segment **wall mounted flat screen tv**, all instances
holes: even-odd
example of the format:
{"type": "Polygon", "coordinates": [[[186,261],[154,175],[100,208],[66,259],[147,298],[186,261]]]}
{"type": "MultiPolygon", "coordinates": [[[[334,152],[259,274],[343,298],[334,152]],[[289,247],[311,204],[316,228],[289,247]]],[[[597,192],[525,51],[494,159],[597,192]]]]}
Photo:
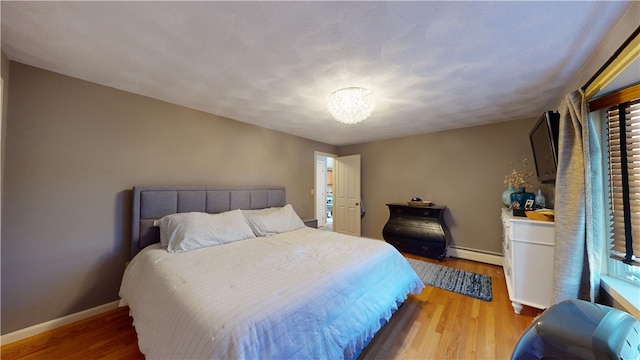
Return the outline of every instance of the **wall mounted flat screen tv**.
{"type": "Polygon", "coordinates": [[[534,157],[534,161],[538,180],[542,183],[555,183],[558,158],[559,115],[557,112],[547,111],[541,117],[531,131],[529,135],[534,157]]]}

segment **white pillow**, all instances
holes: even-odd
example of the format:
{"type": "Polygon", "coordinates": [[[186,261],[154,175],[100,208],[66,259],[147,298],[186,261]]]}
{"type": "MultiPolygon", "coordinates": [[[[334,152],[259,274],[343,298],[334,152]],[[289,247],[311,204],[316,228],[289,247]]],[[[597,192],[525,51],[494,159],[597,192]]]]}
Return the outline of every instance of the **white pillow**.
{"type": "Polygon", "coordinates": [[[266,209],[254,210],[242,210],[242,214],[244,215],[256,236],[267,236],[279,233],[282,233],[305,227],[304,223],[296,213],[291,205],[289,204],[283,207],[275,207],[266,209]]]}
{"type": "Polygon", "coordinates": [[[246,222],[240,210],[235,210],[217,214],[212,214],[197,212],[170,214],[160,219],[159,223],[161,238],[161,244],[170,252],[183,252],[210,246],[223,244],[255,237],[253,232],[246,222]]]}

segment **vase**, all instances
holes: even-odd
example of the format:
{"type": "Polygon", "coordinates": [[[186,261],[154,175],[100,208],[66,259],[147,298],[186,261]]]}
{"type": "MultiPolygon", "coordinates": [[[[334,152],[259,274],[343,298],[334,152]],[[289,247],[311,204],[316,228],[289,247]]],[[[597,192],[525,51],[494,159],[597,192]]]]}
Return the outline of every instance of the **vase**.
{"type": "Polygon", "coordinates": [[[511,194],[510,196],[511,204],[514,208],[521,209],[525,209],[525,205],[527,200],[532,200],[532,202],[535,198],[535,194],[526,192],[526,191],[525,187],[519,187],[518,191],[511,194]]]}
{"type": "Polygon", "coordinates": [[[509,186],[502,194],[502,201],[504,204],[507,207],[511,205],[511,200],[510,195],[515,192],[515,189],[511,186],[509,186]]]}
{"type": "Polygon", "coordinates": [[[546,206],[546,200],[541,191],[539,188],[538,193],[535,198],[535,202],[536,208],[545,208],[546,206]]]}

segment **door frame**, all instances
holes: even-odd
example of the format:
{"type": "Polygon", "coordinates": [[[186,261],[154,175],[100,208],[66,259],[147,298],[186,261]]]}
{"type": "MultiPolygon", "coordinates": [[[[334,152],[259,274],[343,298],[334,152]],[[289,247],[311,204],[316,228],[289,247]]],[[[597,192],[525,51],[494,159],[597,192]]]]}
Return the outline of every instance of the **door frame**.
{"type": "Polygon", "coordinates": [[[324,227],[326,224],[328,219],[327,212],[327,201],[322,201],[322,198],[327,198],[328,187],[327,184],[327,157],[319,157],[316,161],[315,191],[314,197],[315,201],[315,217],[317,221],[318,228],[324,227]]]}
{"type": "MultiPolygon", "coordinates": [[[[317,163],[321,158],[331,158],[335,159],[339,155],[335,154],[318,151],[314,151],[314,186],[313,190],[314,206],[314,216],[317,220],[319,218],[319,214],[317,213],[318,209],[317,197],[316,195],[318,192],[317,184],[318,182],[317,163]]],[[[326,217],[326,199],[324,208],[325,215],[326,217]]]]}

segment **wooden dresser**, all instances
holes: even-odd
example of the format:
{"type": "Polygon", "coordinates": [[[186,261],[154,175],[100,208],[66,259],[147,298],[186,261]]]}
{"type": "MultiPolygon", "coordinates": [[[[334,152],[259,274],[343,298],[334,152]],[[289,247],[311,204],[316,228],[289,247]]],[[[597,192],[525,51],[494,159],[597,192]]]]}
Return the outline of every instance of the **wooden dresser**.
{"type": "Polygon", "coordinates": [[[399,251],[437,259],[442,261],[446,255],[447,248],[450,242],[450,234],[443,218],[446,206],[412,206],[405,204],[387,204],[390,212],[390,217],[383,229],[383,238],[389,243],[396,247],[399,251]]]}

